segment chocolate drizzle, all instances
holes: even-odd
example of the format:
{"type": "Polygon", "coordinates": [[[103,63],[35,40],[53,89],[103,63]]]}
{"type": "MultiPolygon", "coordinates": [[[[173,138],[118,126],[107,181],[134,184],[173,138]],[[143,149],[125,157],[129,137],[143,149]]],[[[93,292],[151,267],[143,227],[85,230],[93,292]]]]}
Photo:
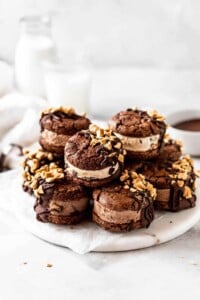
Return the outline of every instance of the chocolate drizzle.
{"type": "Polygon", "coordinates": [[[153,115],[151,117],[146,111],[135,109],[127,109],[129,110],[119,112],[119,113],[112,117],[112,118],[109,123],[110,126],[113,131],[126,136],[135,137],[139,137],[137,138],[144,137],[159,134],[163,137],[164,134],[166,130],[166,125],[164,121],[160,119],[153,115]]]}
{"type": "Polygon", "coordinates": [[[72,208],[73,206],[73,201],[84,198],[88,199],[88,205],[89,203],[89,199],[87,191],[82,187],[71,183],[67,183],[64,179],[62,180],[58,180],[52,183],[47,183],[44,179],[40,179],[39,182],[44,192],[37,197],[34,207],[36,213],[36,217],[39,221],[57,223],[61,222],[63,224],[72,224],[78,222],[81,217],[82,219],[85,214],[85,209],[78,211],[74,206],[74,212],[63,214],[64,208],[64,203],[67,202],[71,203],[72,208]],[[54,205],[51,205],[53,201],[54,205]]]}
{"type": "Polygon", "coordinates": [[[46,114],[42,114],[39,123],[40,121],[41,132],[45,130],[46,129],[50,131],[56,132],[57,134],[70,135],[70,136],[74,134],[78,131],[82,129],[86,129],[89,127],[90,121],[90,120],[83,116],[78,115],[74,113],[75,114],[68,114],[61,111],[57,111],[50,113],[46,114]]]}
{"type": "Polygon", "coordinates": [[[187,199],[183,196],[184,185],[183,187],[180,187],[176,184],[172,184],[170,190],[170,194],[169,201],[168,206],[169,204],[169,210],[174,212],[178,211],[182,209],[190,208],[195,206],[196,198],[196,194],[195,196],[193,192],[191,197],[187,199]]]}
{"type": "Polygon", "coordinates": [[[192,160],[187,156],[186,156],[175,162],[168,161],[163,163],[150,163],[143,166],[143,170],[140,170],[146,177],[156,188],[162,192],[157,194],[160,195],[166,191],[164,190],[168,190],[169,192],[168,200],[161,199],[162,196],[156,197],[155,206],[158,210],[159,209],[169,210],[174,212],[177,211],[195,206],[196,198],[194,193],[195,189],[195,183],[197,175],[195,175],[193,164],[192,160]]]}
{"type": "Polygon", "coordinates": [[[146,200],[146,206],[142,209],[141,214],[141,221],[144,227],[148,227],[150,225],[154,218],[154,211],[153,202],[149,201],[148,197],[146,200]]]}

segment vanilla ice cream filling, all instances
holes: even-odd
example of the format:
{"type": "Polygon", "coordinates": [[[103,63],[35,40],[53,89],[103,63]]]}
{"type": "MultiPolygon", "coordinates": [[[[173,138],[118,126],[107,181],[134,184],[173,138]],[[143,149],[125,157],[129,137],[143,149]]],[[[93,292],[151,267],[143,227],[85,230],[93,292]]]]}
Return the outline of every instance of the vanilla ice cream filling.
{"type": "Polygon", "coordinates": [[[123,144],[125,149],[129,151],[140,152],[144,152],[150,150],[152,150],[158,148],[158,144],[160,136],[159,134],[146,137],[142,137],[138,138],[126,136],[116,133],[114,134],[121,140],[123,144]]]}
{"type": "Polygon", "coordinates": [[[128,210],[118,211],[109,209],[105,207],[97,201],[94,201],[94,206],[93,210],[96,215],[102,220],[111,223],[118,224],[122,224],[132,222],[136,222],[140,220],[141,214],[141,210],[137,211],[132,210],[128,210]]]}
{"type": "Polygon", "coordinates": [[[117,172],[119,168],[119,164],[118,161],[115,165],[107,167],[102,169],[96,170],[86,170],[78,168],[73,165],[66,160],[67,170],[67,172],[73,175],[73,173],[76,173],[76,177],[78,178],[85,179],[93,179],[91,178],[98,179],[104,179],[109,177],[117,172]],[[110,170],[111,168],[113,169],[112,172],[112,174],[110,174],[110,170]]]}
{"type": "Polygon", "coordinates": [[[64,147],[66,143],[70,137],[70,136],[62,134],[57,134],[56,132],[50,131],[46,129],[41,133],[42,138],[44,138],[46,142],[46,143],[50,144],[54,144],[56,146],[62,146],[64,147]]]}

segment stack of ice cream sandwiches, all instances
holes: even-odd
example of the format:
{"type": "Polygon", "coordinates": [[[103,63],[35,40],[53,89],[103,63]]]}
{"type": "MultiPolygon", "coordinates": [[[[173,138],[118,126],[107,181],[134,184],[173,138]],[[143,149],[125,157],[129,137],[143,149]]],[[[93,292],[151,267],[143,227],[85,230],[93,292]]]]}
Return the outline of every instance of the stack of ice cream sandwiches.
{"type": "Polygon", "coordinates": [[[182,149],[180,143],[169,138],[166,134],[167,125],[163,117],[156,112],[149,112],[137,109],[129,109],[120,112],[111,118],[106,129],[101,128],[94,124],[85,116],[78,115],[72,108],[59,107],[48,109],[42,112],[40,120],[41,132],[39,141],[41,148],[34,152],[24,151],[25,158],[23,164],[23,189],[35,197],[34,209],[38,220],[44,222],[50,222],[56,224],[76,224],[87,219],[94,222],[105,229],[114,232],[121,232],[149,226],[153,220],[155,209],[177,211],[195,206],[196,199],[195,190],[195,182],[198,175],[194,169],[192,159],[187,155],[182,157],[182,149]]]}

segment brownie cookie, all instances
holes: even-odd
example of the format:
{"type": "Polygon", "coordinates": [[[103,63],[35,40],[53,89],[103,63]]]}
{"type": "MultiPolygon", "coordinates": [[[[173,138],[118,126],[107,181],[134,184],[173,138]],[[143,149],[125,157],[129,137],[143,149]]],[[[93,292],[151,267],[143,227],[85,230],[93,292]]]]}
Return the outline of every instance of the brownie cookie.
{"type": "Polygon", "coordinates": [[[92,187],[101,186],[108,183],[114,179],[120,176],[121,171],[123,167],[125,150],[122,149],[122,144],[120,140],[109,130],[104,130],[93,124],[89,126],[89,130],[84,130],[77,133],[68,140],[65,147],[65,161],[67,177],[69,179],[88,187],[92,187]]]}
{"type": "Polygon", "coordinates": [[[62,159],[59,159],[52,154],[51,152],[44,151],[41,149],[36,150],[38,151],[32,152],[28,151],[24,151],[24,154],[25,158],[22,164],[23,170],[23,175],[22,173],[23,179],[23,187],[24,191],[33,194],[33,190],[36,186],[35,176],[38,171],[42,166],[47,165],[53,162],[55,162],[59,167],[63,167],[64,164],[62,159]]]}
{"type": "Polygon", "coordinates": [[[196,199],[195,190],[195,182],[197,177],[197,173],[194,169],[192,160],[189,156],[185,156],[173,163],[166,162],[160,163],[149,163],[144,166],[142,172],[145,176],[147,180],[151,182],[157,190],[157,196],[155,202],[155,208],[163,210],[178,211],[183,209],[190,208],[195,206],[196,199]]]}
{"type": "Polygon", "coordinates": [[[165,161],[172,161],[170,162],[176,161],[181,158],[182,152],[182,144],[180,141],[171,139],[167,134],[164,139],[163,143],[161,147],[159,157],[158,155],[158,160],[162,162],[165,161]]]}
{"type": "Polygon", "coordinates": [[[34,189],[34,193],[36,197],[36,202],[34,208],[38,220],[44,222],[50,222],[56,224],[74,224],[78,223],[86,217],[88,211],[89,203],[89,197],[87,191],[81,186],[73,183],[67,182],[65,178],[64,169],[58,167],[54,162],[49,165],[45,165],[36,173],[35,177],[37,184],[34,189]]]}
{"type": "Polygon", "coordinates": [[[159,155],[159,151],[162,144],[163,139],[166,129],[166,124],[163,117],[156,112],[148,112],[136,109],[127,109],[126,111],[122,111],[115,115],[109,122],[109,127],[113,130],[117,137],[121,139],[125,149],[127,150],[127,154],[130,158],[134,158],[144,160],[156,157],[159,155]]]}
{"type": "Polygon", "coordinates": [[[124,169],[126,169],[130,172],[139,172],[140,170],[143,166],[145,162],[145,161],[136,160],[128,158],[128,157],[125,158],[124,169]]]}
{"type": "Polygon", "coordinates": [[[114,232],[118,232],[129,231],[135,229],[144,227],[148,227],[153,220],[154,214],[153,202],[156,196],[156,192],[152,185],[145,180],[144,176],[135,172],[129,173],[126,169],[121,176],[119,181],[108,185],[104,187],[98,188],[93,191],[94,206],[93,209],[93,219],[98,225],[107,230],[114,232]]]}
{"type": "Polygon", "coordinates": [[[84,116],[77,115],[73,109],[64,107],[57,108],[51,108],[43,111],[40,119],[41,133],[39,141],[42,147],[46,150],[62,156],[64,155],[64,147],[68,139],[74,134],[79,131],[83,129],[88,129],[90,122],[91,121],[84,116]]]}

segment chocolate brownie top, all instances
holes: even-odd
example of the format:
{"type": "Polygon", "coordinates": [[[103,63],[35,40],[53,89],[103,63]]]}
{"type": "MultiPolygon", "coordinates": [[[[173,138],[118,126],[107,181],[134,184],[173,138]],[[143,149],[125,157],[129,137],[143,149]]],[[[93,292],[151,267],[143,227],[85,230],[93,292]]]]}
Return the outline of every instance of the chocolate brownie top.
{"type": "Polygon", "coordinates": [[[169,188],[170,185],[172,180],[169,175],[170,175],[171,166],[163,164],[163,163],[161,164],[153,162],[151,163],[149,162],[145,164],[144,165],[141,171],[142,174],[144,174],[145,178],[153,184],[156,188],[160,187],[161,188],[169,188]]]}
{"type": "Polygon", "coordinates": [[[142,195],[137,194],[139,195],[133,193],[129,190],[124,189],[123,186],[118,183],[113,184],[113,183],[108,186],[93,190],[93,200],[98,201],[107,208],[113,210],[119,211],[128,210],[134,210],[138,211],[141,209],[143,201],[142,195]]]}
{"type": "MultiPolygon", "coordinates": [[[[62,213],[63,209],[63,202],[72,202],[72,206],[74,201],[80,200],[84,198],[88,198],[87,190],[83,187],[79,185],[64,181],[63,179],[52,182],[47,182],[43,179],[40,179],[39,184],[40,190],[43,192],[38,193],[38,194],[35,205],[34,206],[34,211],[35,209],[37,215],[37,219],[44,222],[48,222],[48,215],[50,211],[54,211],[58,213],[62,213]],[[53,203],[52,205],[50,204],[53,203]]],[[[75,210],[74,214],[79,213],[78,209],[77,212],[75,210]]]]}
{"type": "Polygon", "coordinates": [[[133,159],[131,159],[127,157],[125,157],[125,161],[124,168],[131,172],[131,171],[135,171],[136,172],[140,170],[143,166],[143,164],[146,162],[144,161],[133,159]]]}
{"type": "Polygon", "coordinates": [[[166,139],[168,140],[164,140],[163,144],[160,150],[160,153],[158,159],[160,161],[176,161],[181,157],[182,153],[182,144],[178,141],[171,139],[166,139]]]}
{"type": "Polygon", "coordinates": [[[130,209],[138,211],[143,208],[145,203],[151,201],[155,200],[156,194],[154,187],[150,183],[146,181],[143,175],[133,172],[129,172],[126,169],[122,174],[119,181],[114,181],[116,182],[111,184],[94,190],[93,195],[94,200],[99,201],[103,205],[112,210],[120,211],[130,209]]]}
{"type": "Polygon", "coordinates": [[[65,201],[78,200],[78,199],[86,196],[87,195],[86,190],[84,187],[71,182],[67,182],[67,181],[63,179],[52,182],[48,182],[44,179],[41,178],[39,181],[39,185],[43,191],[43,193],[40,193],[38,198],[42,199],[43,200],[50,200],[65,201]]]}
{"type": "Polygon", "coordinates": [[[145,137],[158,134],[164,133],[166,128],[166,125],[164,121],[164,118],[161,116],[156,112],[148,112],[136,109],[127,109],[126,111],[122,111],[118,113],[113,117],[111,119],[109,122],[110,127],[113,131],[126,136],[135,137],[145,137]]]}
{"type": "Polygon", "coordinates": [[[141,172],[145,175],[146,179],[150,181],[156,188],[166,189],[173,185],[188,191],[186,192],[189,196],[189,190],[195,190],[195,180],[198,176],[198,173],[194,170],[193,163],[190,157],[187,155],[175,162],[152,163],[145,164],[141,172]]]}
{"type": "Polygon", "coordinates": [[[70,138],[66,144],[65,149],[65,162],[71,163],[72,165],[81,169],[90,170],[98,170],[102,169],[106,167],[113,166],[118,162],[123,165],[125,151],[123,150],[121,141],[109,130],[104,130],[93,124],[89,126],[89,130],[84,130],[77,133],[70,138]]]}
{"type": "Polygon", "coordinates": [[[41,129],[42,131],[46,129],[47,130],[55,132],[58,134],[74,135],[78,130],[79,131],[83,129],[88,129],[90,122],[90,120],[84,116],[78,115],[73,109],[69,108],[66,108],[60,107],[58,108],[53,108],[43,111],[41,115],[40,122],[41,129]]]}

